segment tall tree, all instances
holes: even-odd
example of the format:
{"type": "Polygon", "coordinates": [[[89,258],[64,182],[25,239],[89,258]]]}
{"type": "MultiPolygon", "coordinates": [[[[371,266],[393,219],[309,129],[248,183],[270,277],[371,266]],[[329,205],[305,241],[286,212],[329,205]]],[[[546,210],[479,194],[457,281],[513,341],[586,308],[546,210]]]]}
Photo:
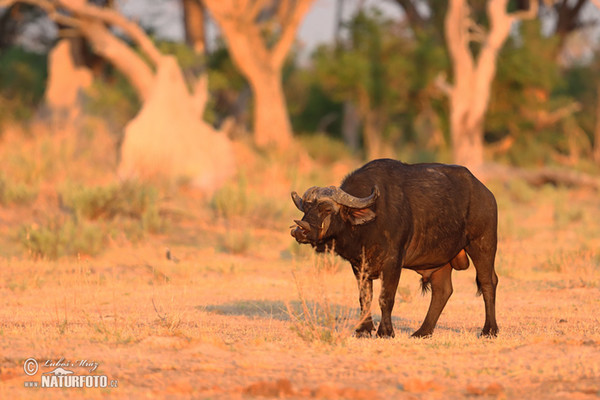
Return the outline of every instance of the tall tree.
{"type": "Polygon", "coordinates": [[[314,0],[202,0],[219,25],[227,42],[230,53],[237,67],[250,84],[254,97],[254,141],[260,147],[275,147],[281,149],[287,148],[291,142],[292,132],[282,85],[282,66],[293,43],[297,29],[314,0]]]}
{"type": "Polygon", "coordinates": [[[413,43],[397,34],[397,25],[375,10],[364,11],[360,10],[348,24],[348,38],[334,46],[322,46],[314,54],[315,73],[324,89],[334,100],[346,103],[351,102],[362,127],[364,146],[369,159],[392,155],[384,138],[384,134],[393,116],[400,113],[406,113],[410,94],[410,81],[416,69],[412,62],[413,43]]]}
{"type": "Polygon", "coordinates": [[[453,162],[467,166],[476,171],[483,165],[483,136],[484,119],[488,108],[492,82],[496,73],[496,65],[499,52],[508,36],[513,22],[526,18],[536,17],[538,8],[536,1],[531,1],[529,11],[507,12],[508,0],[489,0],[487,4],[487,17],[489,21],[489,28],[487,32],[470,17],[470,7],[466,0],[450,0],[445,20],[446,43],[452,64],[453,84],[445,86],[450,103],[450,129],[453,146],[453,162]],[[476,50],[472,45],[474,40],[480,44],[476,50]]]}
{"type": "Polygon", "coordinates": [[[142,108],[136,117],[127,125],[121,149],[121,161],[118,173],[124,177],[148,178],[152,177],[185,178],[209,194],[234,172],[233,150],[228,139],[214,130],[200,118],[207,94],[205,80],[198,80],[191,94],[174,57],[163,55],[139,26],[112,9],[99,7],[82,0],[0,0],[0,7],[18,2],[35,5],[44,10],[55,22],[71,28],[88,42],[93,51],[113,64],[129,81],[141,100],[142,108]],[[120,31],[120,35],[113,34],[113,27],[120,31]]]}

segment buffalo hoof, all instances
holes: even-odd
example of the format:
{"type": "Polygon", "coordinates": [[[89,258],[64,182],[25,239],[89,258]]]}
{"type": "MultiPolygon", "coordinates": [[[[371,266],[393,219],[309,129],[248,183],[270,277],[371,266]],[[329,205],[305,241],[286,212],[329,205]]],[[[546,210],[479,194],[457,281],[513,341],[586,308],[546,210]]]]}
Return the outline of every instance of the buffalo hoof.
{"type": "Polygon", "coordinates": [[[394,328],[388,329],[382,329],[382,326],[380,325],[378,330],[377,331],[377,337],[382,338],[393,338],[395,337],[395,333],[393,329],[394,328]]]}
{"type": "Polygon", "coordinates": [[[431,338],[433,333],[434,332],[430,332],[418,330],[411,335],[411,337],[416,338],[431,338]]]}
{"type": "Polygon", "coordinates": [[[488,338],[493,338],[497,337],[498,332],[498,328],[496,327],[494,328],[484,328],[481,333],[481,337],[488,338]]]}
{"type": "Polygon", "coordinates": [[[357,329],[356,331],[355,329],[354,336],[357,338],[371,338],[372,334],[372,330],[366,329],[357,329]]]}

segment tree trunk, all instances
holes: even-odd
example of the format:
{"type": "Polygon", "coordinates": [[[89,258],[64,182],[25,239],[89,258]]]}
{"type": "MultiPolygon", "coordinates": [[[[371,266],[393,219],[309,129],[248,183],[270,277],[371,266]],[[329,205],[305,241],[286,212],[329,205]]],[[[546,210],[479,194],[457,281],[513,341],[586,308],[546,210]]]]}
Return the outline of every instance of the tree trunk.
{"type": "Polygon", "coordinates": [[[230,54],[234,63],[250,84],[254,95],[254,133],[255,143],[261,147],[268,146],[283,150],[291,144],[292,132],[282,87],[281,70],[287,54],[293,43],[298,26],[314,0],[282,0],[275,2],[268,0],[239,1],[229,0],[203,0],[204,4],[218,23],[227,41],[230,54]],[[270,42],[275,38],[265,33],[278,29],[278,34],[274,43],[270,42]]]}
{"type": "Polygon", "coordinates": [[[482,45],[478,54],[474,55],[469,45],[473,38],[470,31],[475,23],[470,18],[470,8],[466,0],[450,0],[445,21],[446,41],[453,67],[454,85],[447,90],[450,102],[451,123],[450,125],[453,148],[454,162],[475,171],[480,170],[483,164],[483,129],[491,92],[491,86],[496,73],[496,66],[498,54],[509,34],[512,23],[517,20],[534,17],[537,13],[537,2],[530,2],[530,10],[507,13],[507,0],[489,0],[487,4],[487,13],[490,23],[489,31],[481,41],[482,45]]]}
{"type": "Polygon", "coordinates": [[[360,117],[358,113],[357,107],[350,101],[346,101],[344,104],[343,114],[342,129],[342,135],[347,146],[355,152],[359,147],[359,139],[360,117]]]}
{"type": "Polygon", "coordinates": [[[204,27],[205,23],[205,14],[204,5],[198,0],[183,0],[184,23],[186,42],[197,54],[203,54],[205,51],[205,31],[204,27]]]}
{"type": "Polygon", "coordinates": [[[597,100],[596,119],[596,123],[594,135],[594,146],[593,157],[596,163],[600,164],[600,82],[597,86],[597,100]]]}
{"type": "Polygon", "coordinates": [[[148,64],[130,47],[124,42],[114,35],[102,22],[96,21],[87,21],[80,29],[90,44],[94,52],[106,59],[122,73],[128,80],[134,88],[142,101],[144,101],[149,97],[154,78],[153,72],[148,64]]]}
{"type": "Polygon", "coordinates": [[[375,159],[383,156],[383,144],[380,125],[376,111],[367,111],[363,119],[363,133],[365,149],[368,159],[375,159]]]}
{"type": "Polygon", "coordinates": [[[279,72],[273,71],[270,73],[255,75],[251,83],[252,90],[255,95],[254,104],[254,136],[256,145],[260,147],[274,147],[280,149],[286,149],[290,145],[292,137],[291,133],[292,131],[287,111],[286,102],[280,80],[279,72]]]}
{"type": "Polygon", "coordinates": [[[456,164],[466,166],[474,173],[478,171],[483,164],[483,115],[473,123],[468,122],[473,117],[468,115],[468,111],[455,107],[451,107],[450,125],[452,144],[453,142],[453,159],[456,164]]]}

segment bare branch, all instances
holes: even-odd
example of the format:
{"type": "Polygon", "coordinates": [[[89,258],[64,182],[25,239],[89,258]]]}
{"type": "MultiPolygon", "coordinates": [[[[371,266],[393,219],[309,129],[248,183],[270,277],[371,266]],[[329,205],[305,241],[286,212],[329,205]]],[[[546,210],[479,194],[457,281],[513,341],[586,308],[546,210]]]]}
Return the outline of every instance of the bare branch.
{"type": "Polygon", "coordinates": [[[445,72],[440,72],[435,78],[434,82],[435,86],[439,89],[446,95],[450,95],[453,89],[452,85],[448,83],[447,77],[445,72]]]}
{"type": "Polygon", "coordinates": [[[412,0],[396,0],[397,4],[404,9],[405,17],[411,26],[413,31],[420,30],[424,29],[425,23],[425,18],[421,16],[421,15],[418,11],[416,6],[412,0]]]}
{"type": "Polygon", "coordinates": [[[537,17],[538,11],[539,6],[538,1],[530,0],[528,5],[530,5],[528,10],[522,10],[513,12],[508,14],[509,17],[513,18],[513,20],[524,20],[533,19],[537,17]]]}
{"type": "Polygon", "coordinates": [[[155,65],[159,63],[163,56],[145,33],[137,24],[132,22],[119,13],[111,9],[107,9],[87,4],[83,1],[63,0],[0,0],[0,6],[6,6],[17,3],[24,3],[40,7],[48,14],[48,17],[58,23],[77,28],[83,28],[87,25],[89,21],[82,21],[82,19],[97,20],[107,24],[116,26],[123,30],[131,39],[139,45],[142,50],[150,59],[155,65]],[[60,12],[58,6],[74,15],[74,17],[66,15],[60,12]]]}
{"type": "Polygon", "coordinates": [[[141,49],[150,59],[155,65],[159,63],[162,58],[162,54],[160,52],[141,28],[139,25],[131,21],[116,11],[86,4],[78,4],[70,0],[56,0],[60,5],[74,14],[86,18],[97,19],[103,22],[120,28],[135,42],[139,45],[141,49]]]}
{"type": "Polygon", "coordinates": [[[18,3],[24,3],[39,7],[45,12],[50,18],[58,23],[73,27],[77,27],[79,25],[79,21],[76,20],[58,12],[54,3],[48,0],[2,0],[0,3],[0,7],[6,7],[18,3]]]}
{"type": "Polygon", "coordinates": [[[297,0],[294,7],[289,13],[289,18],[285,25],[281,26],[281,36],[272,51],[272,61],[275,66],[280,66],[282,65],[289,50],[295,38],[297,30],[302,20],[314,1],[315,0],[297,0]]]}
{"type": "Polygon", "coordinates": [[[450,0],[449,3],[444,25],[447,46],[454,70],[454,85],[468,85],[474,66],[474,61],[468,45],[469,41],[468,23],[469,15],[469,7],[465,0],[450,0]]]}
{"type": "Polygon", "coordinates": [[[254,0],[256,1],[248,2],[247,6],[248,8],[248,19],[253,22],[257,22],[256,21],[262,10],[266,7],[268,1],[264,0],[254,0]]]}
{"type": "Polygon", "coordinates": [[[468,21],[468,28],[470,41],[482,43],[486,40],[487,34],[484,28],[480,25],[476,23],[473,19],[469,18],[468,21]]]}

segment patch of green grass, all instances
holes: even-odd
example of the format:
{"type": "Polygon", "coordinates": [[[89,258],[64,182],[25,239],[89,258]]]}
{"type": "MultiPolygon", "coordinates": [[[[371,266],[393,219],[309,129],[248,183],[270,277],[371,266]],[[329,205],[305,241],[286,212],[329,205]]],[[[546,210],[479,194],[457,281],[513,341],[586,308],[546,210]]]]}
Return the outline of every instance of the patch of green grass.
{"type": "Polygon", "coordinates": [[[529,203],[537,197],[538,191],[527,183],[527,182],[521,179],[512,179],[506,184],[507,189],[510,194],[511,198],[515,201],[519,203],[529,203]]]}
{"type": "Polygon", "coordinates": [[[342,141],[323,134],[307,134],[299,136],[299,140],[302,146],[314,160],[324,164],[330,164],[339,160],[352,158],[350,152],[347,146],[342,141]]]}
{"type": "Polygon", "coordinates": [[[39,191],[37,187],[19,182],[15,182],[6,178],[6,177],[0,174],[0,205],[6,206],[14,204],[21,205],[27,205],[36,200],[39,191]]]}
{"type": "Polygon", "coordinates": [[[56,259],[62,256],[82,254],[93,255],[99,254],[104,246],[105,242],[105,236],[102,227],[98,224],[89,222],[83,223],[76,223],[72,218],[64,217],[50,218],[43,226],[35,224],[21,227],[18,234],[20,242],[23,244],[28,254],[33,258],[52,259],[56,259]]]}
{"type": "MultiPolygon", "coordinates": [[[[90,220],[111,219],[117,216],[123,216],[141,220],[145,218],[151,221],[156,218],[157,210],[158,191],[154,187],[134,181],[127,181],[103,186],[87,187],[79,185],[67,185],[60,193],[64,207],[72,211],[77,218],[85,218],[90,220]]],[[[153,227],[155,222],[150,223],[153,227]]]]}
{"type": "Polygon", "coordinates": [[[253,222],[268,225],[280,220],[284,214],[285,209],[281,202],[274,199],[267,193],[259,193],[249,188],[247,178],[241,173],[237,180],[232,181],[224,186],[215,193],[210,203],[210,206],[217,216],[226,220],[233,220],[237,218],[247,219],[253,222]]]}
{"type": "Polygon", "coordinates": [[[101,252],[109,238],[117,239],[122,236],[133,242],[139,241],[148,233],[157,233],[166,230],[166,220],[159,214],[158,191],[153,187],[134,182],[124,182],[105,186],[91,187],[68,185],[59,192],[59,196],[63,213],[49,218],[42,223],[22,226],[17,235],[29,255],[34,258],[50,259],[79,254],[96,255],[101,252]]]}
{"type": "Polygon", "coordinates": [[[224,234],[220,235],[218,241],[219,245],[218,246],[220,251],[233,254],[247,254],[253,242],[253,238],[250,229],[244,229],[240,231],[234,230],[229,230],[224,234]]]}

